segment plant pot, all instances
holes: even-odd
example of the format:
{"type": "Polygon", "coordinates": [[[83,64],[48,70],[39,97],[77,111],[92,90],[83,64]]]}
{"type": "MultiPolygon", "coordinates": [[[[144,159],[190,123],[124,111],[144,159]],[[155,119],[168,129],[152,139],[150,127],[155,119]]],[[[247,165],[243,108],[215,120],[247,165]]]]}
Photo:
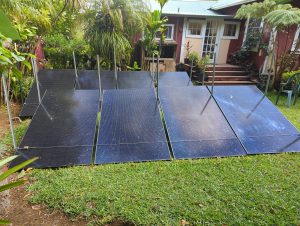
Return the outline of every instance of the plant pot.
{"type": "Polygon", "coordinates": [[[190,64],[190,62],[189,58],[184,58],[184,64],[190,64]]]}

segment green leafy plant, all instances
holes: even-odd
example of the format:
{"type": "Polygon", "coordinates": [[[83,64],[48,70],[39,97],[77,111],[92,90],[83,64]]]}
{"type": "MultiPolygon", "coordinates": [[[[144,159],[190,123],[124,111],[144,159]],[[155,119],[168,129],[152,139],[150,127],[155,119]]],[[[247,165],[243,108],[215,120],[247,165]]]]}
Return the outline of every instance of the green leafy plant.
{"type": "Polygon", "coordinates": [[[126,66],[128,70],[133,71],[140,71],[141,69],[136,61],[134,61],[133,67],[127,66],[126,66]]]}
{"type": "Polygon", "coordinates": [[[197,65],[200,59],[200,55],[196,52],[191,52],[189,55],[189,59],[190,63],[194,64],[192,65],[197,65]]]}
{"type": "Polygon", "coordinates": [[[295,8],[290,4],[291,0],[263,0],[265,1],[252,3],[253,4],[244,5],[238,10],[236,14],[236,18],[241,19],[245,19],[250,18],[259,19],[264,18],[265,26],[272,28],[279,32],[283,32],[286,36],[286,42],[280,42],[278,38],[274,42],[274,48],[268,51],[275,56],[275,63],[273,66],[275,67],[274,74],[274,79],[273,83],[275,88],[279,88],[283,72],[287,71],[290,67],[290,63],[285,59],[289,58],[282,55],[289,54],[290,50],[288,47],[288,41],[290,38],[292,27],[300,24],[300,8],[295,8]],[[284,49],[283,53],[279,55],[279,49],[284,49]],[[273,53],[276,49],[278,53],[274,54],[273,53]]]}
{"type": "Polygon", "coordinates": [[[74,68],[73,57],[73,51],[75,52],[77,65],[79,69],[80,68],[93,69],[94,65],[92,65],[92,58],[91,60],[92,53],[90,48],[88,44],[84,40],[78,39],[67,39],[64,35],[60,34],[56,34],[52,35],[47,35],[45,38],[45,47],[44,49],[45,53],[45,57],[47,61],[48,65],[47,67],[58,69],[74,68]]]}
{"type": "MultiPolygon", "coordinates": [[[[33,158],[24,162],[9,169],[0,175],[0,182],[2,182],[7,178],[18,171],[22,169],[26,166],[37,160],[39,158],[33,158]]],[[[19,186],[25,183],[27,181],[22,179],[23,180],[17,180],[0,186],[0,192],[19,186]]],[[[2,167],[8,163],[12,161],[18,157],[17,155],[2,159],[4,160],[0,160],[0,167],[2,167]]],[[[0,224],[5,224],[5,225],[10,223],[9,221],[0,219],[0,224]]]]}
{"type": "MultiPolygon", "coordinates": [[[[20,81],[23,76],[22,72],[19,70],[21,65],[28,68],[30,71],[31,66],[27,60],[26,62],[26,57],[34,57],[33,55],[19,52],[16,46],[12,43],[12,39],[18,38],[20,41],[20,36],[16,37],[14,32],[10,32],[14,30],[17,34],[17,31],[10,22],[6,16],[6,23],[0,26],[0,73],[1,77],[4,72],[8,79],[7,80],[8,85],[6,86],[11,88],[11,84],[15,85],[19,81],[20,81]],[[6,33],[10,37],[5,37],[2,32],[6,33]],[[9,33],[5,32],[10,29],[9,33]]],[[[16,88],[13,95],[18,96],[16,88]]],[[[1,17],[5,18],[4,13],[1,17]]]]}
{"type": "MultiPolygon", "coordinates": [[[[158,36],[163,42],[164,38],[164,33],[165,25],[168,20],[167,18],[161,18],[162,16],[160,11],[158,10],[154,10],[147,19],[147,24],[144,30],[144,34],[141,40],[141,44],[145,53],[146,57],[150,58],[159,54],[159,48],[158,43],[156,39],[158,36]]],[[[144,69],[148,70],[150,65],[149,64],[149,60],[147,65],[144,61],[144,69]]]]}
{"type": "Polygon", "coordinates": [[[300,68],[297,70],[283,73],[282,77],[282,81],[285,82],[287,82],[289,78],[295,75],[295,74],[299,74],[300,72],[300,68]]]}

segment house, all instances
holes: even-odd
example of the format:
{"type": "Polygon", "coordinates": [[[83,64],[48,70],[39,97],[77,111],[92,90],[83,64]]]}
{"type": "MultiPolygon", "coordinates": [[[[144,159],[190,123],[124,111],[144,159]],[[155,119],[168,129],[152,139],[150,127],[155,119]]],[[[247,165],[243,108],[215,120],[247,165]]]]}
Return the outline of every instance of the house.
{"type": "MultiPolygon", "coordinates": [[[[191,52],[197,52],[201,56],[210,55],[210,64],[214,61],[214,52],[216,57],[216,63],[219,71],[227,71],[224,67],[228,65],[231,55],[240,49],[245,41],[248,33],[252,31],[262,32],[264,41],[268,44],[270,48],[273,43],[270,28],[264,26],[263,20],[240,20],[234,19],[236,12],[243,4],[247,4],[255,2],[255,0],[169,0],[163,8],[163,15],[167,17],[168,21],[166,25],[165,40],[162,49],[162,53],[161,57],[163,61],[177,63],[183,62],[187,55],[187,46],[189,46],[191,52]]],[[[280,42],[287,42],[288,50],[280,49],[276,51],[279,55],[286,51],[291,51],[300,37],[300,25],[297,29],[296,25],[291,30],[289,38],[283,32],[278,32],[275,38],[280,39],[280,42]]],[[[260,68],[262,72],[267,72],[271,60],[269,56],[258,48],[253,48],[250,56],[258,71],[260,68]]],[[[233,67],[227,67],[231,75],[235,74],[244,76],[245,82],[250,80],[245,74],[241,74],[241,70],[233,67]]],[[[151,2],[151,10],[160,9],[159,4],[153,0],[151,2]]],[[[300,7],[300,2],[294,0],[292,4],[296,7],[300,7]]]]}

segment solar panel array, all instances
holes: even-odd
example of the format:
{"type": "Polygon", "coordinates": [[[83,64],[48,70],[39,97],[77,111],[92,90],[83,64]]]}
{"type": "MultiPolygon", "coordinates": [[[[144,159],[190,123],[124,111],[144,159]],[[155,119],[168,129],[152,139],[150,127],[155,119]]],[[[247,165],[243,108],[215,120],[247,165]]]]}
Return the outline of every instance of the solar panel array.
{"type": "Polygon", "coordinates": [[[36,88],[33,84],[22,110],[24,116],[36,111],[29,127],[17,151],[20,156],[12,165],[34,156],[41,158],[30,166],[43,168],[75,165],[132,162],[179,159],[234,156],[240,156],[248,154],[271,153],[300,151],[300,136],[297,130],[255,86],[216,86],[213,95],[206,86],[198,87],[193,87],[189,77],[186,72],[173,72],[159,73],[158,82],[154,84],[150,72],[141,71],[137,72],[118,72],[116,77],[114,71],[100,71],[101,87],[103,91],[102,100],[99,99],[99,76],[97,71],[93,70],[78,71],[78,80],[72,70],[52,71],[43,71],[39,73],[41,92],[43,96],[41,104],[38,103],[36,88]],[[100,113],[101,117],[98,131],[96,127],[100,101],[102,101],[100,113]],[[155,87],[158,83],[159,93],[155,93],[155,87]]]}

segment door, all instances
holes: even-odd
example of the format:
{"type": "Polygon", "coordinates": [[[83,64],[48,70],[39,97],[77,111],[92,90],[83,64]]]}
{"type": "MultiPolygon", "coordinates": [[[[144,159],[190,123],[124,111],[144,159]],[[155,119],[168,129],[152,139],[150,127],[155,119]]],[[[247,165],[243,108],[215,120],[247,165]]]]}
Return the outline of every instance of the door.
{"type": "Polygon", "coordinates": [[[207,23],[205,33],[204,41],[203,46],[202,57],[204,57],[207,55],[211,56],[210,57],[210,63],[213,63],[214,59],[214,54],[215,52],[217,57],[218,56],[220,36],[220,22],[217,20],[208,20],[207,23]]]}

